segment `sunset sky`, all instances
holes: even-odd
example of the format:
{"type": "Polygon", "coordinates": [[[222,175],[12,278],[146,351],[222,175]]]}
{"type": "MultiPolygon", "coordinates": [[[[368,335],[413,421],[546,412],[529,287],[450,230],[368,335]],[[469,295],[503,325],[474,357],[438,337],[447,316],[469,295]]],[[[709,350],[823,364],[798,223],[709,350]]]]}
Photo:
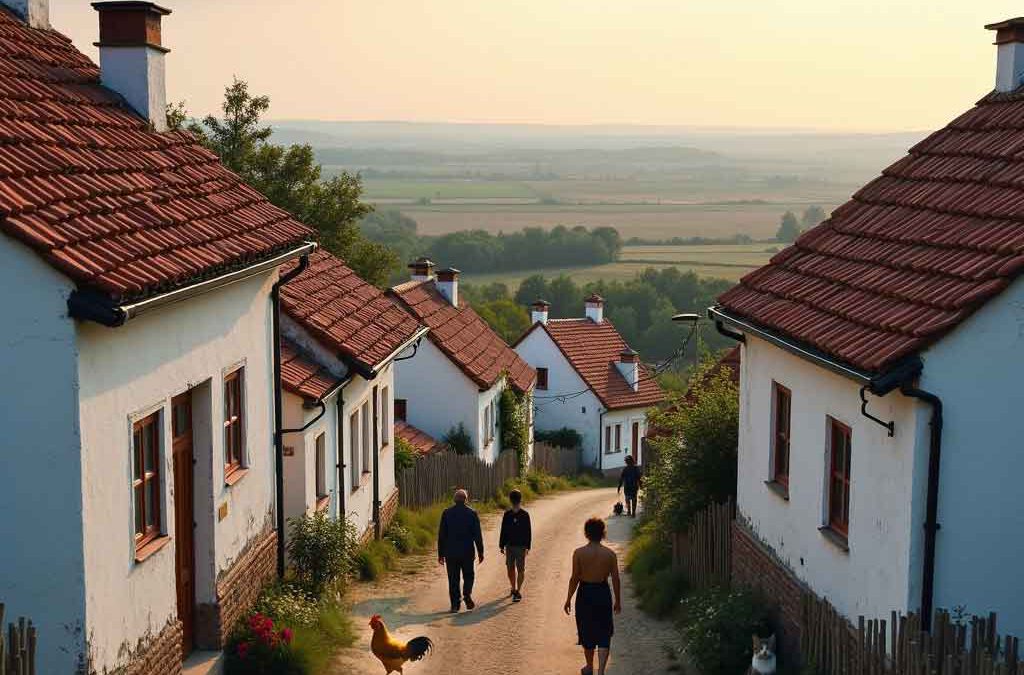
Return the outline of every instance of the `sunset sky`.
{"type": "MultiPolygon", "coordinates": [[[[523,122],[553,124],[646,124],[873,131],[929,129],[942,125],[993,87],[995,50],[984,24],[1024,13],[1020,0],[458,0],[164,0],[174,13],[164,19],[164,45],[173,49],[168,56],[169,99],[184,100],[194,115],[214,110],[233,74],[249,81],[254,91],[271,96],[271,117],[292,119],[523,122]]],[[[51,22],[95,58],[96,15],[86,0],[51,0],[51,22]]]]}

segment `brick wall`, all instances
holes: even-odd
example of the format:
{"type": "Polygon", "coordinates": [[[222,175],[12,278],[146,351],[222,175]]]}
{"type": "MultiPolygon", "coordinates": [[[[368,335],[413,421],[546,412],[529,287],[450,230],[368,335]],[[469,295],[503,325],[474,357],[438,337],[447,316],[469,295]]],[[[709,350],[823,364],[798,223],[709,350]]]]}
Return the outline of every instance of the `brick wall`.
{"type": "Polygon", "coordinates": [[[182,671],[182,628],[180,620],[174,619],[157,635],[150,638],[141,645],[125,671],[125,675],[179,675],[182,671]]]}
{"type": "Polygon", "coordinates": [[[383,503],[380,510],[381,528],[382,535],[387,530],[396,515],[399,505],[399,492],[397,486],[383,503]]]}
{"type": "Polygon", "coordinates": [[[268,527],[257,537],[253,538],[228,569],[221,572],[216,583],[217,604],[200,604],[197,609],[196,632],[196,644],[200,649],[220,649],[237,623],[254,605],[261,591],[275,579],[277,562],[276,555],[277,531],[268,527]]]}
{"type": "Polygon", "coordinates": [[[737,518],[732,525],[732,584],[747,586],[761,591],[774,606],[771,619],[777,633],[780,657],[787,662],[798,663],[800,654],[801,600],[806,587],[795,576],[774,554],[767,546],[760,542],[741,520],[737,518]]]}

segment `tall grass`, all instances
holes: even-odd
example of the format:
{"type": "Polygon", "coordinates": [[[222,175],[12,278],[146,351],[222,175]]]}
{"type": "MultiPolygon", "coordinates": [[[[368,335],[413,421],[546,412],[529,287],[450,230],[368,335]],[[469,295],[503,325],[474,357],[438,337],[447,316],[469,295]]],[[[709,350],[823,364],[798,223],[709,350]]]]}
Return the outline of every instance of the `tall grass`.
{"type": "Polygon", "coordinates": [[[688,591],[685,576],[680,572],[672,570],[672,557],[671,546],[668,541],[658,535],[653,522],[647,521],[637,525],[632,543],[626,557],[626,569],[630,573],[639,607],[644,611],[658,618],[674,616],[678,611],[680,601],[688,591]]]}

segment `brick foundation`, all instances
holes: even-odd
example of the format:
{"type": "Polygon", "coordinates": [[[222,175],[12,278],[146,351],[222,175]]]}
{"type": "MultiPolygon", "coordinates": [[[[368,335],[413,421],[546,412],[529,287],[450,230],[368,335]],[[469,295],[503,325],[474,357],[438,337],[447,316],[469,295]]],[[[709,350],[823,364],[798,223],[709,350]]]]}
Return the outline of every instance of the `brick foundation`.
{"type": "Polygon", "coordinates": [[[801,600],[806,588],[795,576],[749,529],[741,520],[737,518],[732,525],[732,581],[734,585],[742,585],[759,590],[774,606],[771,619],[777,634],[780,658],[789,663],[799,663],[800,654],[801,600]]]}
{"type": "Polygon", "coordinates": [[[253,606],[264,588],[273,581],[276,575],[276,556],[277,534],[274,529],[268,528],[259,535],[253,538],[228,569],[221,572],[216,583],[216,604],[202,603],[197,607],[196,630],[196,646],[203,649],[220,649],[237,623],[253,606]]]}
{"type": "Polygon", "coordinates": [[[394,519],[399,506],[399,492],[397,486],[383,503],[380,510],[381,530],[382,534],[386,531],[394,519]]]}
{"type": "Polygon", "coordinates": [[[178,675],[182,673],[182,628],[180,620],[174,619],[168,623],[159,634],[141,642],[138,650],[125,671],[125,675],[178,675]]]}

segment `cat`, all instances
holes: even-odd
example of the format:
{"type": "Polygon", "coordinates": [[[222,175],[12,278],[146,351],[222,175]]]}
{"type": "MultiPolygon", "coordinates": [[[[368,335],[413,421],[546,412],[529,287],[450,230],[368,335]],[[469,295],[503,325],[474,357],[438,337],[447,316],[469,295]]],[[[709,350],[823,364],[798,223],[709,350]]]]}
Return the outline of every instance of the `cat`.
{"type": "Polygon", "coordinates": [[[775,652],[776,644],[776,637],[773,635],[767,638],[761,638],[754,634],[753,639],[753,655],[748,675],[774,675],[776,672],[776,656],[775,652]]]}

